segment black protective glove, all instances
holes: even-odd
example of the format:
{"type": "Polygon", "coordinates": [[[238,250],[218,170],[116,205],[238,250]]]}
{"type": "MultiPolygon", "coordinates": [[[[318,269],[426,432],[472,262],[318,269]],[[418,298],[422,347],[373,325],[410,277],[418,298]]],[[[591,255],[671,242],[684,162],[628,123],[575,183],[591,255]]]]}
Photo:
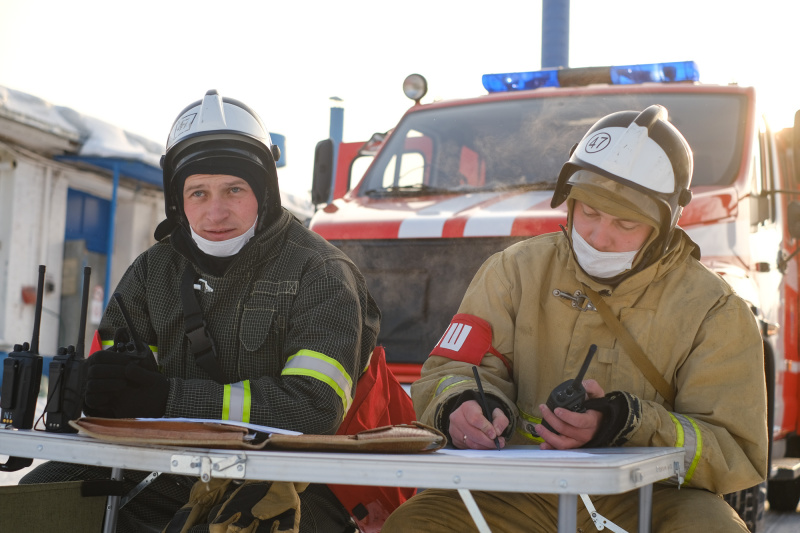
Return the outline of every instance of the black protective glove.
{"type": "Polygon", "coordinates": [[[604,447],[612,446],[617,447],[622,446],[627,440],[626,436],[631,426],[635,424],[636,415],[630,404],[638,404],[638,399],[629,393],[618,391],[608,393],[602,398],[596,398],[588,399],[584,404],[584,408],[598,411],[603,414],[602,425],[598,431],[591,440],[582,446],[583,448],[604,447]]]}
{"type": "Polygon", "coordinates": [[[87,415],[111,418],[158,418],[164,416],[169,388],[169,382],[158,370],[151,353],[143,354],[127,351],[104,350],[93,353],[87,360],[88,368],[84,411],[87,415]]]}

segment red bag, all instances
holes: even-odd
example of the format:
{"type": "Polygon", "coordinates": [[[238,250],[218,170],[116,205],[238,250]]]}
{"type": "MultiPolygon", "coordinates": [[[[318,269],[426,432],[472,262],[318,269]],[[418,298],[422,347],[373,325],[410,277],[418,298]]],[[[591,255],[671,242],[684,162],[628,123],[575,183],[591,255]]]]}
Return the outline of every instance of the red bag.
{"type": "MultiPolygon", "coordinates": [[[[383,347],[378,346],[374,349],[368,370],[358,379],[354,401],[336,435],[352,435],[364,430],[390,425],[408,424],[416,420],[416,416],[411,399],[388,368],[383,347]]],[[[339,485],[327,485],[354,519],[363,533],[379,532],[389,515],[417,491],[413,488],[339,485]]]]}

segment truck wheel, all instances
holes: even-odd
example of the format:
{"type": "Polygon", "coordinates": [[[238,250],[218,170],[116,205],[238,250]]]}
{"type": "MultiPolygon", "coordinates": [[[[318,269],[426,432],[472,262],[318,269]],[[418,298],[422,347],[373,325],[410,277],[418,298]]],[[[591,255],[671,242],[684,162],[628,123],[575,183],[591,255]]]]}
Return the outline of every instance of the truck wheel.
{"type": "Polygon", "coordinates": [[[783,512],[788,511],[792,512],[796,510],[800,501],[800,479],[788,480],[770,481],[768,487],[768,499],[770,506],[770,510],[783,512]]]}
{"type": "Polygon", "coordinates": [[[767,493],[767,483],[763,482],[753,487],[733,493],[727,494],[723,497],[738,514],[752,533],[762,533],[764,530],[764,510],[767,493]]]}

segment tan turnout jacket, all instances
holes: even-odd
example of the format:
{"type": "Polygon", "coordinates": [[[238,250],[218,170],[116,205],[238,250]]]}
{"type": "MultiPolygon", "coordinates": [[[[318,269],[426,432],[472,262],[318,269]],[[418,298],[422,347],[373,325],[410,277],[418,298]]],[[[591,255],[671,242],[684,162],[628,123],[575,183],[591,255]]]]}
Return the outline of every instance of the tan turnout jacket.
{"type": "MultiPolygon", "coordinates": [[[[545,403],[553,387],[576,376],[591,344],[599,347],[585,377],[597,380],[606,393],[623,390],[632,414],[612,445],[684,447],[686,485],[724,494],[752,486],[765,479],[767,463],[766,399],[762,340],[754,317],[744,300],[735,295],[727,284],[690,255],[697,246],[677,227],[670,249],[659,262],[630,277],[614,288],[594,282],[576,264],[563,233],[547,234],[517,244],[489,258],[473,278],[458,312],[475,315],[491,323],[494,347],[511,362],[512,376],[498,357],[487,353],[482,362],[484,390],[503,402],[514,415],[512,444],[542,442],[532,428],[542,418],[538,406],[545,403]],[[638,369],[596,311],[575,308],[570,300],[553,295],[555,289],[572,295],[586,286],[596,289],[676,393],[675,405],[670,407],[638,369]]],[[[432,355],[424,365],[421,379],[412,386],[412,394],[419,421],[442,428],[443,404],[466,390],[476,389],[470,364],[432,355]]]]}

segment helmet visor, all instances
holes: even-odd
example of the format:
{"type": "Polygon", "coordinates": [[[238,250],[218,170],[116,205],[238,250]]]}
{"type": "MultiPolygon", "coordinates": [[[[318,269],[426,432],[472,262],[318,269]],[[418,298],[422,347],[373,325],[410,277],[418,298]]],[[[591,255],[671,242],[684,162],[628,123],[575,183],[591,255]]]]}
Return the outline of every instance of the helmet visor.
{"type": "Polygon", "coordinates": [[[593,172],[581,169],[571,175],[568,182],[572,187],[568,197],[572,199],[577,199],[613,215],[640,221],[657,228],[663,223],[658,203],[651,197],[639,191],[593,172]]]}

